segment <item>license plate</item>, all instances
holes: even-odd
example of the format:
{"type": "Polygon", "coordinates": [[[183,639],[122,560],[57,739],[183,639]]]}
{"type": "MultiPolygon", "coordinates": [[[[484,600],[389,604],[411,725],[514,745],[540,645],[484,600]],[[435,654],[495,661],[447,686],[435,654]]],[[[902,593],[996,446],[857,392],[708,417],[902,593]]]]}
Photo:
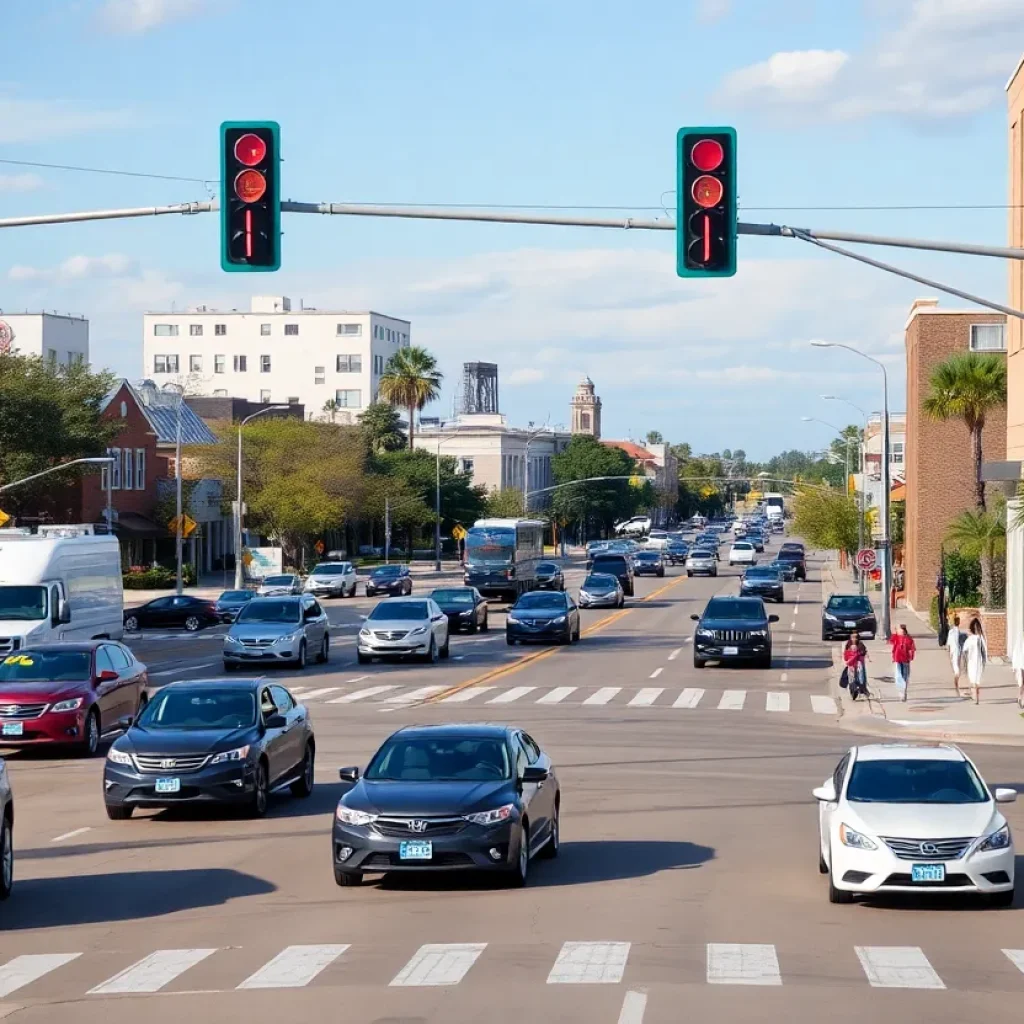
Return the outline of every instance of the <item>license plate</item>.
{"type": "Polygon", "coordinates": [[[428,841],[405,841],[400,844],[399,856],[401,860],[430,860],[432,857],[432,842],[428,841]]]}
{"type": "Polygon", "coordinates": [[[844,628],[852,629],[856,628],[856,621],[844,621],[844,628]]]}
{"type": "Polygon", "coordinates": [[[164,778],[162,779],[157,779],[155,783],[155,792],[158,794],[167,794],[180,792],[180,778],[164,778]]]}
{"type": "Polygon", "coordinates": [[[22,722],[18,721],[19,722],[4,722],[2,726],[2,736],[22,736],[24,731],[24,726],[22,722]]]}
{"type": "Polygon", "coordinates": [[[916,864],[912,866],[911,879],[914,882],[941,882],[945,880],[945,865],[941,864],[916,864]]]}
{"type": "Polygon", "coordinates": [[[739,648],[735,647],[728,646],[723,648],[723,656],[736,656],[739,652],[739,648]]]}

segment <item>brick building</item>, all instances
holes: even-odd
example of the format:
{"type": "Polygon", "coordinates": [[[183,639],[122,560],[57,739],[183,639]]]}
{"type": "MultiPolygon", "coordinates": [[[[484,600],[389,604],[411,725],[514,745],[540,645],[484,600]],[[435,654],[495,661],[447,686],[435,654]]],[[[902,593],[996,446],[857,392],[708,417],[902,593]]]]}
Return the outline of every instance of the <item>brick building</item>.
{"type": "MultiPolygon", "coordinates": [[[[963,511],[973,507],[975,499],[975,474],[970,439],[966,428],[960,420],[937,421],[925,415],[923,408],[933,368],[955,353],[969,351],[1005,353],[1006,316],[998,313],[940,310],[936,299],[924,299],[914,302],[905,326],[907,370],[906,517],[905,569],[907,603],[916,610],[926,612],[934,594],[944,536],[950,523],[963,511]]],[[[1003,460],[1006,456],[1006,412],[1000,408],[989,415],[982,435],[985,461],[1003,460]]]]}

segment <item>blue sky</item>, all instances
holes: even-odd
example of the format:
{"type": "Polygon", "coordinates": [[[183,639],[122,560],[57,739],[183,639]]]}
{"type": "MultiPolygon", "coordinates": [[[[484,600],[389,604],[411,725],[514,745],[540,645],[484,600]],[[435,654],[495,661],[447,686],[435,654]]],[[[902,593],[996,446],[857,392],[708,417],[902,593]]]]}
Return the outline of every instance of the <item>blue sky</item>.
{"type": "MultiPolygon", "coordinates": [[[[302,200],[616,207],[629,216],[663,217],[674,208],[674,136],[681,124],[734,124],[738,130],[742,219],[1001,244],[1006,239],[1006,209],[850,210],[835,207],[1003,205],[1007,201],[1004,84],[1024,49],[1020,0],[643,0],[525,0],[513,6],[451,0],[373,4],[310,0],[4,0],[0,32],[9,41],[0,80],[0,159],[83,165],[200,179],[172,181],[69,172],[0,163],[0,216],[206,199],[217,171],[217,127],[225,119],[274,118],[282,124],[285,196],[302,200]]],[[[752,456],[827,443],[828,430],[801,422],[801,414],[846,422],[819,394],[835,391],[873,410],[879,403],[878,373],[851,355],[809,348],[812,338],[855,343],[888,361],[900,407],[903,383],[902,327],[912,299],[931,291],[786,239],[740,239],[740,271],[731,281],[695,282],[676,278],[672,234],[287,216],[283,271],[274,276],[226,275],[219,268],[216,218],[207,215],[7,230],[0,235],[0,310],[53,309],[83,313],[92,321],[93,362],[134,377],[141,372],[141,311],[204,303],[244,309],[250,294],[286,294],[321,308],[375,308],[413,321],[413,339],[437,352],[448,380],[456,380],[463,360],[492,359],[501,365],[502,408],[515,421],[565,422],[576,380],[589,373],[603,398],[606,434],[638,437],[652,429],[702,450],[743,447],[752,456]]],[[[1006,269],[999,261],[884,251],[881,257],[1005,302],[1006,269]]]]}

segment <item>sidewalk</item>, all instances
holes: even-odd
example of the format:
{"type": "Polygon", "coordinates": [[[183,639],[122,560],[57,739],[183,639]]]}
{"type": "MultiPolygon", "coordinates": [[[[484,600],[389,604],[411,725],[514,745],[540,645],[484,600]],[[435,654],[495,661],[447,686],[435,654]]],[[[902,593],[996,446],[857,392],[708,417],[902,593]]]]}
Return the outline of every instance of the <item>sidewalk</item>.
{"type": "MultiPolygon", "coordinates": [[[[891,614],[893,630],[905,623],[918,648],[912,668],[907,702],[903,702],[895,685],[889,644],[883,639],[865,641],[869,657],[867,668],[871,699],[852,702],[847,691],[838,686],[843,666],[841,643],[832,646],[833,671],[830,684],[841,710],[840,727],[854,732],[865,733],[891,740],[935,740],[1024,746],[1024,721],[1017,707],[1017,687],[1012,668],[1003,660],[988,663],[980,689],[980,705],[955,695],[948,652],[938,646],[937,635],[911,609],[894,609],[891,614]]],[[[857,593],[857,586],[848,570],[840,569],[836,561],[828,561],[823,568],[823,598],[832,592],[857,593]]],[[[871,595],[878,611],[879,595],[871,595]]],[[[960,684],[966,688],[965,673],[960,684]]]]}

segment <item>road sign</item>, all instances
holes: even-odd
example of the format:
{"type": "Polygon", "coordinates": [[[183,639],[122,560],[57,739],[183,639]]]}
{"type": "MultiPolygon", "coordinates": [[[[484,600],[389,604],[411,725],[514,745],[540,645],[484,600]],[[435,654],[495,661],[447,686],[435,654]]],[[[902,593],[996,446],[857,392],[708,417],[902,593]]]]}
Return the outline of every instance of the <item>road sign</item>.
{"type": "Polygon", "coordinates": [[[1,510],[0,511],[0,527],[5,526],[11,520],[10,516],[1,510]]]}
{"type": "Polygon", "coordinates": [[[176,535],[180,531],[184,538],[188,538],[197,527],[197,523],[186,514],[181,517],[181,523],[179,528],[179,519],[176,515],[169,523],[168,526],[171,533],[176,535]]]}
{"type": "Polygon", "coordinates": [[[461,525],[458,524],[452,529],[451,534],[456,541],[461,541],[465,539],[467,532],[465,528],[461,525]]]}
{"type": "Polygon", "coordinates": [[[322,556],[325,550],[325,546],[322,540],[318,540],[314,546],[314,548],[317,554],[322,556]]]}
{"type": "Polygon", "coordinates": [[[857,567],[862,571],[867,572],[871,572],[875,570],[877,566],[877,554],[875,548],[865,548],[858,551],[855,559],[857,567]]]}

